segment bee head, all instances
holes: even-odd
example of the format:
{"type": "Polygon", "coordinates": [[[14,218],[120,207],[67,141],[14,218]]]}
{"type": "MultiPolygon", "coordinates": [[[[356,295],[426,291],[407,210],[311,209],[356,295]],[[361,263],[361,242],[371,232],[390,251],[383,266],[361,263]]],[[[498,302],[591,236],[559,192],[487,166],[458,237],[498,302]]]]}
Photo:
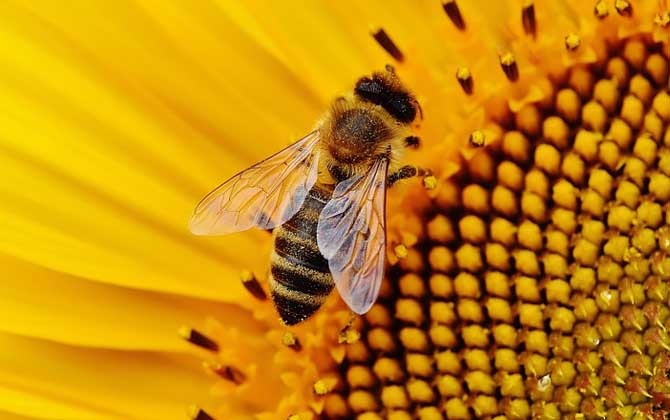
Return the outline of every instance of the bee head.
{"type": "Polygon", "coordinates": [[[380,106],[396,120],[401,123],[408,124],[414,121],[417,114],[417,109],[421,113],[421,108],[416,100],[413,96],[402,84],[395,74],[392,67],[388,66],[385,73],[379,72],[373,73],[371,77],[363,77],[357,81],[354,91],[355,95],[362,100],[373,103],[380,106]]]}

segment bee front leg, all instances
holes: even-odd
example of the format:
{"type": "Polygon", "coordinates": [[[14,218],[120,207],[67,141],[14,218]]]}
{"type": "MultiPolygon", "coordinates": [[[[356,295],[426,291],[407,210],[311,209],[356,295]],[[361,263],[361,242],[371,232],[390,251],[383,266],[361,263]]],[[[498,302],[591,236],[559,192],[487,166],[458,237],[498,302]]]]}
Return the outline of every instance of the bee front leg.
{"type": "Polygon", "coordinates": [[[395,172],[388,175],[387,178],[387,186],[392,186],[396,182],[400,180],[409,178],[413,177],[417,175],[417,167],[410,165],[405,165],[399,169],[395,172]]]}
{"type": "Polygon", "coordinates": [[[418,148],[420,147],[421,142],[419,137],[415,136],[409,136],[404,139],[405,147],[418,148]]]}
{"type": "Polygon", "coordinates": [[[387,186],[391,187],[394,183],[400,180],[410,178],[416,176],[425,176],[431,174],[430,170],[429,170],[412,165],[405,165],[399,169],[395,172],[388,175],[387,178],[387,186]]]}

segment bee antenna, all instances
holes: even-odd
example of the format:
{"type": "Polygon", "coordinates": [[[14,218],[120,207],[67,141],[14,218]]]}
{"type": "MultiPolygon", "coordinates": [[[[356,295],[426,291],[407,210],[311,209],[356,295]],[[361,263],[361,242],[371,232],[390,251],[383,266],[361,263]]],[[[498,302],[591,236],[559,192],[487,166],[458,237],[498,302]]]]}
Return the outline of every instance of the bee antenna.
{"type": "Polygon", "coordinates": [[[419,102],[417,100],[416,102],[416,106],[419,112],[420,119],[423,121],[424,117],[422,108],[419,102]]]}

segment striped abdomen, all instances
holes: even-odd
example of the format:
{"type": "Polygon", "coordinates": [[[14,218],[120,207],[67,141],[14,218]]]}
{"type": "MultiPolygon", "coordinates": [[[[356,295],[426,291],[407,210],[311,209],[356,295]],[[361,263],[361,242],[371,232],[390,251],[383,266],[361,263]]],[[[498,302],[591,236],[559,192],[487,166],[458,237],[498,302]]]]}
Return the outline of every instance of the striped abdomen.
{"type": "Polygon", "coordinates": [[[282,225],[275,228],[275,245],[271,260],[271,272],[269,283],[272,296],[276,307],[283,322],[288,325],[294,325],[304,320],[313,314],[323,303],[332,290],[334,285],[327,261],[318,250],[316,235],[319,214],[329,199],[332,191],[322,186],[315,185],[309,193],[302,207],[292,218],[282,225]]]}

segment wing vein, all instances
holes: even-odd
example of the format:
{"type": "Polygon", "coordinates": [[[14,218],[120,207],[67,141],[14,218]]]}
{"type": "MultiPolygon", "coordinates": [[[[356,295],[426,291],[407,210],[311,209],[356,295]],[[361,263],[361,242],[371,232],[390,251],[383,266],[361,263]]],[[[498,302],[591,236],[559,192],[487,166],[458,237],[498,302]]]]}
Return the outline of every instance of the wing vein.
{"type": "Polygon", "coordinates": [[[285,222],[299,210],[310,190],[316,182],[318,166],[318,133],[316,130],[290,146],[234,176],[209,193],[196,207],[190,221],[190,228],[193,233],[204,235],[221,235],[245,230],[254,227],[270,229],[285,222]]]}
{"type": "Polygon", "coordinates": [[[320,251],[328,260],[331,273],[342,298],[354,312],[365,313],[373,304],[378,294],[383,276],[385,253],[385,220],[384,216],[386,179],[388,163],[388,159],[380,158],[373,165],[366,175],[349,178],[337,185],[330,200],[321,212],[317,229],[317,241],[320,251]]]}

